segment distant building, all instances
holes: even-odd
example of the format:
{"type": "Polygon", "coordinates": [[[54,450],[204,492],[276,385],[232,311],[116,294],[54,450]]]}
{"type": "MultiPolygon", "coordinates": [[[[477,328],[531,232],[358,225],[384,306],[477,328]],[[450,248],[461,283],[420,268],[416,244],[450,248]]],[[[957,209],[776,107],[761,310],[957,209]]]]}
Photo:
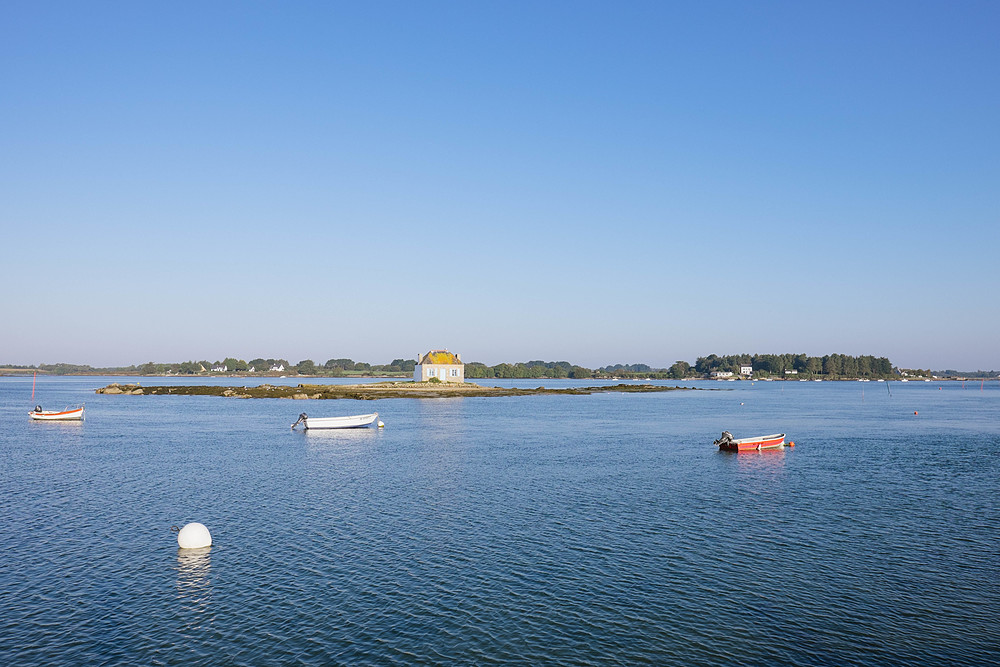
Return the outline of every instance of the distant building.
{"type": "Polygon", "coordinates": [[[752,374],[753,370],[752,365],[748,364],[741,364],[740,369],[740,374],[748,376],[752,374]]]}
{"type": "Polygon", "coordinates": [[[223,365],[221,366],[216,366],[212,368],[212,372],[227,372],[228,370],[227,366],[223,365]]]}
{"type": "Polygon", "coordinates": [[[248,370],[247,372],[250,373],[254,373],[255,371],[255,367],[251,366],[248,370]]]}
{"type": "Polygon", "coordinates": [[[270,369],[271,372],[280,372],[285,370],[283,364],[275,364],[277,365],[272,365],[270,369]]]}
{"type": "Polygon", "coordinates": [[[727,378],[731,377],[735,374],[730,371],[711,371],[711,377],[716,378],[727,378]]]}
{"type": "Polygon", "coordinates": [[[785,370],[785,374],[788,375],[797,375],[798,373],[798,371],[793,369],[794,370],[785,370]]]}
{"type": "Polygon", "coordinates": [[[451,382],[464,383],[464,363],[460,360],[460,355],[452,353],[446,349],[442,350],[432,350],[422,356],[418,356],[419,363],[414,367],[414,382],[423,382],[435,378],[442,382],[451,382]]]}

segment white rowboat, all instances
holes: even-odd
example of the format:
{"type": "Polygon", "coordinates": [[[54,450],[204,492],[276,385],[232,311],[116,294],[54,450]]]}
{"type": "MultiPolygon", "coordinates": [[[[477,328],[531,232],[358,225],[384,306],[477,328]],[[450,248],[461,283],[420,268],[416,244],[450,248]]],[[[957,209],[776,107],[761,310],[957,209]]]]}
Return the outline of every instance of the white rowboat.
{"type": "Polygon", "coordinates": [[[360,428],[367,427],[374,423],[378,417],[378,412],[369,414],[339,417],[315,418],[309,418],[304,413],[300,416],[298,421],[292,425],[293,430],[301,421],[306,430],[325,429],[333,429],[360,428]]]}
{"type": "Polygon", "coordinates": [[[40,406],[36,406],[36,408],[29,413],[29,417],[34,420],[57,420],[61,421],[84,420],[84,406],[76,408],[67,408],[61,411],[41,410],[40,406]]]}

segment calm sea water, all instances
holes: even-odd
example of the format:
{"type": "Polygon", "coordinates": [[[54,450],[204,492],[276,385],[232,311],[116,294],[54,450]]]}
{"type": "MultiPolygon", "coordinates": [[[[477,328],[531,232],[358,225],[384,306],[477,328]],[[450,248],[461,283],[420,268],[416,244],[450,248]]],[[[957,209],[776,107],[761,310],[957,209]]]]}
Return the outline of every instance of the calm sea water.
{"type": "Polygon", "coordinates": [[[1000,387],[994,383],[891,383],[891,396],[883,383],[683,383],[719,391],[434,400],[308,401],[94,395],[113,378],[40,378],[35,402],[49,409],[86,401],[86,423],[29,422],[31,378],[0,378],[0,663],[7,664],[596,664],[1000,664],[1000,387]],[[378,411],[387,428],[322,434],[289,430],[297,415],[331,416],[378,411]],[[797,447],[773,453],[721,454],[711,443],[725,428],[739,437],[784,431],[797,447]],[[181,552],[169,527],[192,521],[207,524],[216,543],[209,550],[181,552]]]}

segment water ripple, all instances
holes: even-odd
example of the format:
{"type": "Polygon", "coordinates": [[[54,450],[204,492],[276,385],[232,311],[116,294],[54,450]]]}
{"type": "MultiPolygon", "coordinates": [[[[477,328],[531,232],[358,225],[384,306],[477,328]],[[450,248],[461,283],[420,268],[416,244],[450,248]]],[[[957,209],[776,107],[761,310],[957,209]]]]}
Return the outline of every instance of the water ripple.
{"type": "MultiPolygon", "coordinates": [[[[205,400],[199,397],[88,398],[88,421],[71,429],[30,424],[0,382],[0,481],[0,548],[0,658],[7,664],[493,664],[995,664],[1000,635],[998,440],[997,399],[942,391],[919,424],[871,398],[860,413],[847,387],[741,389],[752,412],[731,408],[733,393],[381,402],[387,429],[324,436],[288,432],[288,402],[205,400]],[[751,433],[783,419],[799,444],[794,450],[749,456],[718,453],[708,443],[738,418],[751,433]],[[210,526],[216,543],[204,551],[179,551],[168,526],[195,520],[210,526]]],[[[76,384],[67,383],[65,403],[74,402],[76,384]]]]}

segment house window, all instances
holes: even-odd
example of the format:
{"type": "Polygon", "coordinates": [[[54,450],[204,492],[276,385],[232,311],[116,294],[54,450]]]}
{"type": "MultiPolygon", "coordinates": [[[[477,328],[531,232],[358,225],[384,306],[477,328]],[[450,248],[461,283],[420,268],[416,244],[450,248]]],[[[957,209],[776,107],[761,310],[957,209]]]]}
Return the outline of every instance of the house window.
{"type": "Polygon", "coordinates": [[[435,376],[435,369],[431,368],[427,371],[428,376],[431,377],[435,376]]]}
{"type": "Polygon", "coordinates": [[[458,369],[451,369],[451,374],[450,372],[451,377],[458,377],[458,369]]]}

